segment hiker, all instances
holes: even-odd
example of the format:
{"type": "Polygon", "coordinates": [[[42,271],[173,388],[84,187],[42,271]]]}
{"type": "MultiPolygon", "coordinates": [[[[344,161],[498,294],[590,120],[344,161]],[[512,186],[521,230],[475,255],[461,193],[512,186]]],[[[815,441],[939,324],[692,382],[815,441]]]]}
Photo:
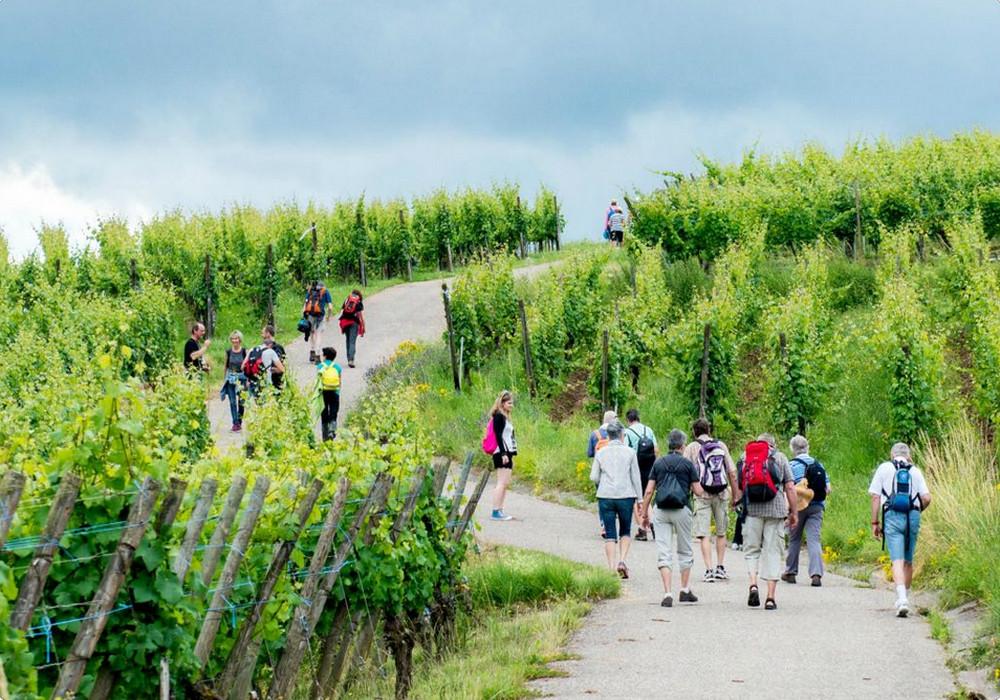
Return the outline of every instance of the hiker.
{"type": "MultiPolygon", "coordinates": [[[[587,456],[589,459],[593,459],[598,451],[608,445],[607,427],[612,423],[618,422],[617,413],[611,409],[604,412],[602,424],[595,430],[590,433],[588,441],[587,456]]],[[[599,514],[600,532],[600,536],[603,540],[605,536],[604,521],[599,514]]]]}
{"type": "Polygon", "coordinates": [[[896,584],[897,598],[895,605],[897,617],[906,617],[909,612],[908,596],[913,576],[913,559],[920,527],[921,513],[930,506],[931,496],[921,470],[912,464],[909,446],[904,443],[897,443],[891,448],[889,461],[883,462],[876,470],[868,491],[871,497],[871,524],[873,536],[883,539],[883,546],[888,548],[893,580],[896,584]],[[880,509],[882,516],[881,525],[878,518],[880,509]]]}
{"type": "Polygon", "coordinates": [[[611,242],[610,227],[610,219],[618,207],[617,200],[613,199],[610,202],[609,207],[605,215],[605,219],[603,233],[604,240],[611,242]]]}
{"type": "Polygon", "coordinates": [[[303,317],[309,324],[307,331],[307,338],[310,344],[309,362],[319,362],[321,357],[322,337],[322,325],[329,314],[329,307],[333,302],[329,291],[321,281],[315,280],[307,290],[303,310],[303,317]]]}
{"type": "Polygon", "coordinates": [[[512,475],[514,464],[513,459],[517,454],[517,445],[511,415],[514,404],[513,393],[508,390],[502,390],[491,409],[489,416],[496,442],[496,447],[492,456],[493,466],[497,476],[493,499],[492,520],[503,521],[513,520],[513,516],[507,515],[503,509],[506,494],[512,475]]]}
{"type": "Polygon", "coordinates": [[[362,292],[354,288],[342,305],[342,312],[339,318],[340,328],[346,339],[346,350],[349,368],[355,368],[356,338],[365,336],[365,321],[363,313],[364,308],[362,292]]]}
{"type": "Polygon", "coordinates": [[[590,480],[597,485],[598,510],[604,524],[604,546],[609,568],[616,570],[622,579],[630,577],[626,562],[631,540],[631,524],[633,517],[639,521],[639,500],[642,494],[636,453],[623,442],[623,427],[615,420],[607,426],[608,445],[596,452],[591,468],[590,480]]]}
{"type": "Polygon", "coordinates": [[[705,418],[698,418],[692,425],[694,440],[684,449],[684,456],[699,469],[699,478],[704,494],[695,498],[694,521],[694,536],[698,539],[705,568],[703,581],[708,583],[729,578],[724,563],[729,508],[732,494],[735,490],[736,471],[729,449],[725,443],[712,437],[710,424],[705,418]],[[716,566],[712,567],[711,542],[711,528],[713,521],[715,526],[716,566]]]}
{"type": "Polygon", "coordinates": [[[797,490],[798,522],[790,532],[785,570],[780,579],[794,585],[798,571],[802,537],[804,532],[807,540],[811,586],[820,588],[824,571],[821,540],[821,529],[825,511],[825,500],[830,491],[830,483],[826,470],[820,462],[809,455],[809,442],[803,435],[796,435],[791,439],[789,446],[793,456],[790,462],[793,478],[797,490]]]}
{"type": "Polygon", "coordinates": [[[243,371],[243,365],[247,356],[247,351],[243,346],[243,334],[238,330],[234,330],[229,337],[231,347],[225,351],[225,359],[224,363],[225,377],[220,393],[220,400],[228,399],[232,421],[232,432],[240,432],[242,428],[242,420],[244,413],[244,394],[246,390],[247,378],[243,371]]]}
{"type": "Polygon", "coordinates": [[[673,607],[672,572],[674,568],[674,550],[676,541],[676,567],[680,572],[680,584],[679,601],[695,603],[698,599],[690,589],[690,573],[693,563],[692,538],[692,513],[690,507],[690,494],[705,495],[699,481],[699,472],[692,462],[682,455],[688,438],[682,431],[675,429],[668,436],[668,454],[656,460],[646,484],[642,507],[642,520],[646,525],[650,525],[649,504],[655,498],[656,509],[653,517],[656,527],[654,531],[657,545],[657,566],[661,575],[664,591],[661,607],[673,607]]]}
{"type": "Polygon", "coordinates": [[[321,432],[323,441],[333,440],[336,436],[337,420],[339,410],[342,369],[335,361],[337,355],[335,348],[327,346],[321,349],[322,360],[317,367],[317,381],[323,404],[321,415],[321,432]]]}
{"type": "Polygon", "coordinates": [[[256,397],[260,392],[263,380],[271,384],[275,389],[280,390],[281,386],[281,381],[285,368],[273,336],[269,334],[271,327],[267,325],[264,330],[262,343],[251,350],[244,361],[242,368],[247,379],[250,396],[256,397]]]}
{"type": "Polygon", "coordinates": [[[609,239],[612,245],[620,248],[623,243],[625,225],[626,219],[625,215],[620,207],[615,205],[612,212],[608,217],[607,223],[609,234],[609,239]]]}
{"type": "MultiPolygon", "coordinates": [[[[625,429],[625,436],[628,446],[636,452],[640,473],[640,485],[645,486],[648,481],[653,464],[656,460],[658,452],[656,438],[653,430],[640,422],[640,415],[637,409],[633,408],[626,411],[626,418],[628,425],[625,429]]],[[[635,539],[639,541],[647,541],[646,531],[640,522],[635,539]]]]}
{"type": "Polygon", "coordinates": [[[205,356],[211,344],[211,339],[205,340],[203,346],[200,342],[204,337],[206,332],[206,328],[204,324],[200,322],[196,322],[192,325],[191,334],[184,347],[183,362],[185,369],[193,369],[208,372],[209,368],[208,358],[205,356]]]}
{"type": "Polygon", "coordinates": [[[773,435],[764,432],[756,441],[748,443],[740,463],[740,475],[739,486],[746,495],[747,518],[744,530],[744,553],[750,580],[748,603],[750,607],[760,607],[758,578],[767,582],[767,593],[764,610],[776,610],[776,587],[782,571],[783,553],[783,527],[786,517],[789,529],[794,530],[797,522],[797,505],[794,481],[787,457],[776,448],[776,440],[773,435]]]}
{"type": "Polygon", "coordinates": [[[269,324],[262,327],[262,342],[265,347],[269,339],[271,342],[271,346],[277,356],[278,362],[267,365],[268,375],[273,386],[280,391],[282,387],[283,383],[285,368],[283,364],[286,358],[286,353],[284,347],[277,342],[275,328],[269,324]]]}

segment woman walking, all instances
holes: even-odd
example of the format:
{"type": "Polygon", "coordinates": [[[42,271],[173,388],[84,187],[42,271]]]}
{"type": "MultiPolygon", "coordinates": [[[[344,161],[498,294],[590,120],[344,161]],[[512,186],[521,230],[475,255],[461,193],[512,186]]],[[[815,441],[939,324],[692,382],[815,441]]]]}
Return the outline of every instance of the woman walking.
{"type": "Polygon", "coordinates": [[[225,380],[220,392],[220,400],[229,400],[232,422],[232,432],[241,432],[242,420],[244,413],[244,394],[247,382],[243,369],[243,364],[247,357],[247,351],[243,346],[243,334],[238,330],[234,330],[229,337],[231,347],[225,351],[225,380]]]}
{"type": "Polygon", "coordinates": [[[631,525],[633,516],[638,522],[640,518],[639,501],[643,492],[640,483],[639,468],[636,453],[622,441],[624,429],[619,422],[615,421],[606,427],[609,444],[595,454],[589,479],[596,484],[599,511],[604,527],[604,546],[609,568],[616,570],[623,580],[629,577],[626,561],[631,541],[631,525]]]}
{"type": "Polygon", "coordinates": [[[497,446],[492,455],[493,464],[497,477],[494,493],[491,519],[501,521],[508,521],[514,518],[504,513],[503,508],[506,492],[512,477],[513,459],[517,452],[517,447],[511,415],[514,403],[513,394],[508,390],[503,390],[499,395],[490,411],[490,419],[497,446]]]}
{"type": "Polygon", "coordinates": [[[355,364],[356,341],[359,336],[363,337],[365,333],[365,322],[363,314],[364,307],[362,293],[354,288],[342,305],[342,312],[339,318],[339,324],[342,332],[346,338],[346,352],[349,367],[354,368],[355,364]]]}

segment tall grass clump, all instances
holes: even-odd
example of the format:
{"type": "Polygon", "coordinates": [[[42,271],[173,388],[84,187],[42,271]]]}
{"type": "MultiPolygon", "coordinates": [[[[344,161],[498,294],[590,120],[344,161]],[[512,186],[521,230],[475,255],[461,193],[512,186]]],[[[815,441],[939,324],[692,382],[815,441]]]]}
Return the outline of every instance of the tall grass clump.
{"type": "Polygon", "coordinates": [[[485,555],[469,569],[469,584],[473,602],[477,607],[485,605],[508,607],[516,605],[538,605],[546,602],[568,598],[595,600],[617,597],[619,590],[619,580],[606,570],[569,561],[534,551],[503,547],[485,555]]]}

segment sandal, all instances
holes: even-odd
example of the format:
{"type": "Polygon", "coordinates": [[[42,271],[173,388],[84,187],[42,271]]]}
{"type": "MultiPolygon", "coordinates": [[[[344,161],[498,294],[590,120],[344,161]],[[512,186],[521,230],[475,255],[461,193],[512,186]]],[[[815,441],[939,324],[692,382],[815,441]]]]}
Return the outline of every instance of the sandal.
{"type": "Polygon", "coordinates": [[[751,585],[749,591],[748,606],[753,607],[759,607],[760,605],[759,591],[757,585],[751,585]]]}
{"type": "Polygon", "coordinates": [[[765,602],[764,609],[767,610],[776,610],[777,608],[776,601],[772,598],[767,598],[765,602]]]}
{"type": "Polygon", "coordinates": [[[617,569],[617,572],[622,579],[629,579],[629,572],[627,567],[624,562],[619,562],[617,569]]]}

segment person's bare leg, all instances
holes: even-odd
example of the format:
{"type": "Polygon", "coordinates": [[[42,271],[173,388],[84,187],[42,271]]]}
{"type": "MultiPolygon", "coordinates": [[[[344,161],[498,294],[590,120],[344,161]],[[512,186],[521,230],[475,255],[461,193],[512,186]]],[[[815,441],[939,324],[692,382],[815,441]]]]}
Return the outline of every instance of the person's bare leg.
{"type": "Polygon", "coordinates": [[[689,585],[691,570],[690,568],[681,571],[680,577],[682,590],[684,589],[688,589],[689,585]]]}
{"type": "Polygon", "coordinates": [[[617,563],[615,560],[616,547],[617,543],[612,540],[605,540],[605,551],[609,567],[612,571],[617,568],[617,563]]]}
{"type": "Polygon", "coordinates": [[[894,560],[891,564],[893,581],[895,585],[903,585],[909,588],[909,583],[912,578],[912,565],[910,568],[910,576],[908,580],[907,576],[906,565],[904,560],[894,560]]]}
{"type": "Polygon", "coordinates": [[[777,581],[773,580],[767,580],[767,598],[775,599],[775,595],[776,591],[777,581]]]}
{"type": "MultiPolygon", "coordinates": [[[[659,569],[665,593],[672,593],[671,584],[672,586],[672,573],[670,568],[664,566],[659,569]]],[[[682,583],[683,581],[683,572],[682,574],[682,583]]]]}
{"type": "Polygon", "coordinates": [[[706,569],[714,569],[711,557],[711,546],[708,537],[699,537],[699,543],[704,564],[706,569]]]}
{"type": "Polygon", "coordinates": [[[904,576],[905,586],[908,592],[911,587],[913,576],[913,566],[911,562],[904,562],[903,566],[904,570],[904,576]]]}
{"type": "Polygon", "coordinates": [[[625,563],[630,547],[631,541],[631,537],[621,537],[620,542],[620,548],[621,556],[620,561],[625,563]]]}
{"type": "Polygon", "coordinates": [[[494,510],[502,510],[508,486],[511,479],[512,469],[502,468],[496,470],[497,478],[494,493],[493,504],[494,510]]]}

